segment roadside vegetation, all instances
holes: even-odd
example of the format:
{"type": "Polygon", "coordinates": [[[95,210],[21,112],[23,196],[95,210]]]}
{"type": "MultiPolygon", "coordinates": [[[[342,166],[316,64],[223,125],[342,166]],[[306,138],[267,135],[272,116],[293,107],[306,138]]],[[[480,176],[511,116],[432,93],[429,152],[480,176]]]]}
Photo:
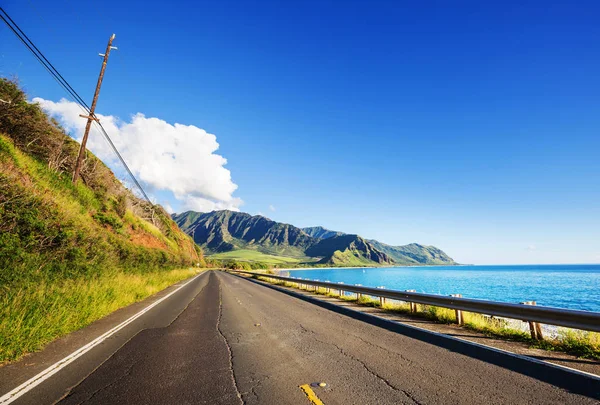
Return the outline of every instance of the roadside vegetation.
{"type": "MultiPolygon", "coordinates": [[[[512,327],[506,320],[463,311],[464,328],[479,332],[491,337],[526,343],[531,347],[547,350],[564,352],[582,358],[600,360],[600,333],[576,330],[565,328],[559,328],[556,338],[547,338],[543,340],[533,340],[529,333],[512,327]]],[[[433,306],[417,304],[417,312],[410,312],[410,303],[388,300],[382,306],[379,299],[368,296],[362,296],[358,298],[356,294],[346,295],[341,296],[332,289],[328,292],[326,288],[320,287],[316,289],[299,283],[276,280],[268,278],[269,271],[263,276],[252,276],[255,278],[273,284],[312,292],[317,294],[324,295],[342,300],[356,303],[360,305],[375,307],[387,311],[405,314],[419,318],[423,318],[439,323],[456,324],[455,310],[433,306]]]]}
{"type": "Polygon", "coordinates": [[[24,93],[15,82],[0,77],[0,163],[0,312],[0,361],[13,360],[28,351],[37,349],[54,338],[83,326],[130,302],[144,298],[157,291],[156,286],[163,286],[194,274],[187,270],[173,270],[206,265],[201,250],[190,237],[181,231],[162,207],[141,200],[128,190],[100,160],[88,152],[81,169],[81,181],[74,185],[70,180],[79,145],[67,135],[57,122],[49,118],[38,105],[29,103],[24,93]],[[66,313],[75,309],[82,314],[67,318],[66,313]],[[107,303],[99,305],[103,298],[107,303]]]}
{"type": "Polygon", "coordinates": [[[16,288],[10,289],[0,296],[0,363],[16,359],[29,352],[37,351],[58,337],[79,329],[121,308],[150,296],[179,281],[191,277],[199,272],[196,268],[163,271],[159,270],[138,274],[119,271],[107,273],[88,279],[67,279],[60,282],[43,281],[39,284],[29,284],[16,288]]]}

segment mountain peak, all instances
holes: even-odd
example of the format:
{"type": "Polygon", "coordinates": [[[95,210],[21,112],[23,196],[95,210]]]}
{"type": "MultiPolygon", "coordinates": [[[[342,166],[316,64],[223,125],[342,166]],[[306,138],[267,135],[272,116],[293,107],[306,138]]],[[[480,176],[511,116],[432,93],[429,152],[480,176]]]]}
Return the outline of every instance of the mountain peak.
{"type": "Polygon", "coordinates": [[[312,227],[306,227],[301,229],[312,237],[319,239],[327,239],[336,236],[344,235],[342,232],[333,231],[325,228],[321,226],[316,226],[312,227]]]}

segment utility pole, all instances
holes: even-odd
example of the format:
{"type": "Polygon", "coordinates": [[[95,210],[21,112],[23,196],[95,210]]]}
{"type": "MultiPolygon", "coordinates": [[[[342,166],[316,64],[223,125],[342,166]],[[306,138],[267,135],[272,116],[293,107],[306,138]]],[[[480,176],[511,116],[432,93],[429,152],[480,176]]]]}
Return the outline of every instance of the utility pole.
{"type": "Polygon", "coordinates": [[[83,118],[87,118],[87,122],[79,152],[74,170],[72,179],[73,183],[76,183],[79,177],[80,168],[86,151],[86,145],[92,121],[98,121],[94,113],[102,82],[107,63],[111,49],[118,49],[112,46],[112,42],[115,37],[114,33],[110,38],[105,53],[103,54],[99,54],[99,56],[103,56],[103,61],[100,73],[94,95],[89,114],[89,116],[79,115],[83,118]]]}

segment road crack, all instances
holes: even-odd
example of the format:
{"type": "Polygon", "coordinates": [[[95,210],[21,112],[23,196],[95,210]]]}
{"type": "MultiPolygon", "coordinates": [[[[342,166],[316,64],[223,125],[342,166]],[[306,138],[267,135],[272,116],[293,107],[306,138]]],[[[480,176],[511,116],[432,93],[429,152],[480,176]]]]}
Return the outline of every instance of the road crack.
{"type": "MultiPolygon", "coordinates": [[[[104,386],[96,390],[90,395],[85,399],[80,402],[81,405],[93,399],[96,395],[105,390],[109,388],[122,380],[127,377],[130,376],[133,370],[134,366],[141,361],[136,361],[127,368],[124,373],[112,381],[104,386]]],[[[64,398],[67,398],[71,395],[69,395],[64,398]]]]}
{"type": "Polygon", "coordinates": [[[354,337],[362,342],[366,344],[384,351],[390,355],[394,355],[398,357],[407,363],[408,363],[408,366],[413,366],[415,363],[411,360],[405,357],[403,354],[396,351],[392,350],[386,348],[371,342],[360,337],[352,334],[350,336],[354,337]]]}
{"type": "Polygon", "coordinates": [[[245,401],[243,400],[238,387],[236,380],[235,373],[233,367],[233,356],[231,348],[229,343],[227,339],[221,330],[220,326],[222,315],[222,290],[219,282],[219,312],[216,327],[217,331],[224,341],[226,345],[228,353],[229,359],[229,369],[231,373],[231,378],[236,391],[237,396],[239,399],[240,403],[245,405],[245,401]]]}
{"type": "MultiPolygon", "coordinates": [[[[336,348],[341,354],[360,364],[366,371],[376,378],[381,381],[389,388],[397,392],[401,392],[416,405],[421,405],[421,403],[409,392],[395,386],[386,378],[376,372],[369,367],[365,362],[353,355],[344,350],[343,348],[334,343],[321,340],[317,338],[315,332],[304,327],[303,325],[299,324],[300,328],[305,332],[310,333],[313,339],[318,342],[323,344],[332,346],[336,348]]],[[[365,342],[364,340],[359,338],[361,341],[365,342]]],[[[351,336],[356,337],[355,334],[351,336]]]]}
{"type": "Polygon", "coordinates": [[[255,401],[250,400],[247,402],[254,403],[261,403],[259,399],[259,394],[258,396],[257,389],[261,386],[263,382],[270,378],[267,376],[263,376],[260,378],[250,375],[247,383],[251,385],[248,390],[242,393],[242,398],[249,395],[252,395],[252,399],[255,401]]]}

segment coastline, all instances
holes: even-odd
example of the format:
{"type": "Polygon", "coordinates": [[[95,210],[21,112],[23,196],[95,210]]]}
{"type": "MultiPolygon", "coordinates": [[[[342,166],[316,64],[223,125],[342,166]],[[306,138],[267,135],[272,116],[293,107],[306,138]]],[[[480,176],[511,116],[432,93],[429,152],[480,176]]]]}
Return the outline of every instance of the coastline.
{"type": "Polygon", "coordinates": [[[309,267],[305,268],[301,267],[291,268],[282,268],[272,269],[275,271],[292,271],[315,270],[341,270],[364,269],[372,269],[395,268],[417,268],[444,267],[461,267],[476,266],[473,264],[436,264],[434,265],[407,265],[385,266],[372,266],[350,267],[309,267]]]}
{"type": "Polygon", "coordinates": [[[513,303],[536,301],[537,305],[600,312],[600,300],[597,295],[597,287],[600,282],[600,265],[472,265],[450,266],[433,265],[427,266],[417,266],[363,267],[323,267],[278,269],[276,274],[313,279],[317,278],[375,287],[383,284],[388,288],[397,290],[416,289],[418,292],[443,295],[460,293],[467,298],[490,300],[513,303]],[[557,271],[565,275],[557,277],[557,271]],[[304,269],[308,272],[300,274],[304,269]]]}

